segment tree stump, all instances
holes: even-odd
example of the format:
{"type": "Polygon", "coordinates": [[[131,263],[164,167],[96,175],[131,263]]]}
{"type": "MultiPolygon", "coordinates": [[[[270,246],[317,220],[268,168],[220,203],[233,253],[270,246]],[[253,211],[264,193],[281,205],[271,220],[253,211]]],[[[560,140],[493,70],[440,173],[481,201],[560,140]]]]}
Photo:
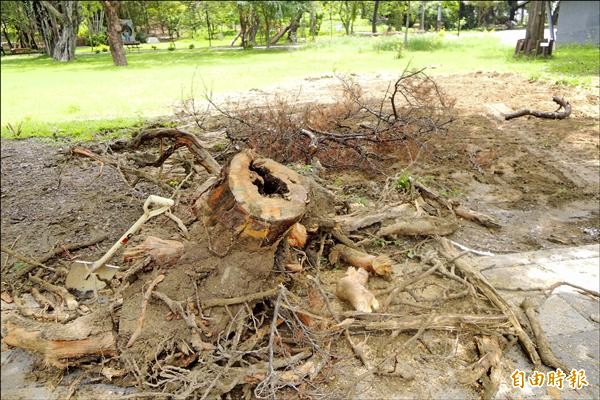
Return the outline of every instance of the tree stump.
{"type": "Polygon", "coordinates": [[[258,158],[250,151],[243,151],[234,157],[220,180],[206,196],[201,196],[196,203],[196,212],[211,234],[211,241],[216,247],[213,251],[224,256],[228,246],[234,246],[251,251],[268,251],[274,248],[289,229],[302,218],[308,198],[308,192],[302,177],[294,171],[270,159],[258,158]]]}

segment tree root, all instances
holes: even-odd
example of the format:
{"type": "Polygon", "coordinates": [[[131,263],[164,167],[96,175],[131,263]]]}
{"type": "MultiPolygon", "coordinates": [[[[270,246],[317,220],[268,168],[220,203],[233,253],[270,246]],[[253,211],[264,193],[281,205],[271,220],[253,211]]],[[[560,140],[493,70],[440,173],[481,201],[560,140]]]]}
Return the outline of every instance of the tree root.
{"type": "Polygon", "coordinates": [[[521,344],[528,354],[536,369],[541,368],[541,361],[536,349],[535,345],[529,336],[523,329],[511,307],[506,301],[494,288],[480,272],[475,269],[472,265],[463,258],[456,257],[460,254],[452,246],[448,240],[441,238],[437,241],[440,245],[439,251],[443,256],[452,261],[465,278],[469,281],[482,293],[486,296],[491,303],[500,309],[512,325],[521,344]]]}
{"type": "Polygon", "coordinates": [[[571,114],[572,108],[569,102],[563,98],[555,96],[551,99],[560,106],[555,112],[544,112],[533,110],[525,109],[512,113],[505,115],[505,120],[509,120],[520,117],[530,115],[538,118],[547,119],[565,119],[571,114]],[[564,111],[558,111],[562,109],[564,111]]]}
{"type": "Polygon", "coordinates": [[[564,371],[569,371],[569,368],[555,356],[538,319],[536,315],[534,306],[532,300],[529,298],[525,298],[521,304],[521,307],[525,313],[529,322],[532,331],[536,340],[538,351],[542,362],[547,366],[555,369],[560,368],[564,371]]]}

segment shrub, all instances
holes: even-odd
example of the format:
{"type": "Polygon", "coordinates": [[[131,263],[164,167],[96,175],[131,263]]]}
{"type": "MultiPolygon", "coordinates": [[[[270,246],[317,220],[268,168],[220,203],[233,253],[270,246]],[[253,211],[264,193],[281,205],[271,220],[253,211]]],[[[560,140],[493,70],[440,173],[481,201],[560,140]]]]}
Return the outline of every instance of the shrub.
{"type": "Polygon", "coordinates": [[[157,46],[153,45],[150,47],[154,50],[158,50],[157,46]]]}
{"type": "Polygon", "coordinates": [[[108,52],[109,48],[107,47],[102,47],[102,52],[108,52]]]}
{"type": "Polygon", "coordinates": [[[432,51],[437,50],[443,47],[443,38],[439,35],[431,36],[433,35],[423,35],[419,36],[413,36],[408,40],[407,49],[411,51],[432,51]]]}
{"type": "Polygon", "coordinates": [[[141,43],[146,43],[146,42],[148,35],[144,32],[138,32],[136,35],[136,40],[137,40],[141,43]]]}
{"type": "Polygon", "coordinates": [[[99,33],[95,34],[88,38],[88,45],[92,47],[98,47],[102,45],[106,45],[108,44],[107,39],[107,35],[104,31],[99,33]]]}
{"type": "Polygon", "coordinates": [[[98,54],[102,51],[98,49],[97,49],[93,52],[95,52],[95,54],[98,54]]]}
{"type": "Polygon", "coordinates": [[[170,43],[168,49],[168,51],[174,51],[176,48],[174,43],[170,43]]]}
{"type": "Polygon", "coordinates": [[[187,47],[190,49],[194,49],[195,47],[193,43],[192,43],[187,47]]]}

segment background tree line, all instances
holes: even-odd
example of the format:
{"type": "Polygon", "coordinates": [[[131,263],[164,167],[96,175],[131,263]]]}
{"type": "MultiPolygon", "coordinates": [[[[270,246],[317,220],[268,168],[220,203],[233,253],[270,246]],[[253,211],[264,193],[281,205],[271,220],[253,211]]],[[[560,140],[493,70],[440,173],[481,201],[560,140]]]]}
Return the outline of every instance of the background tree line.
{"type": "Polygon", "coordinates": [[[522,2],[512,1],[270,1],[86,1],[61,0],[47,1],[32,0],[6,1],[2,0],[0,17],[3,41],[11,48],[25,48],[44,51],[56,60],[67,61],[74,57],[77,41],[94,46],[109,44],[114,58],[120,44],[120,26],[118,19],[131,19],[136,29],[136,36],[141,42],[151,35],[175,40],[184,35],[195,37],[201,35],[210,41],[218,35],[229,34],[236,36],[231,45],[239,45],[248,48],[258,45],[270,46],[284,41],[297,43],[299,27],[312,39],[324,31],[332,31],[334,25],[346,35],[354,34],[357,19],[369,20],[373,31],[401,31],[406,25],[424,30],[437,29],[469,29],[506,24],[510,21],[522,21],[522,2]]]}

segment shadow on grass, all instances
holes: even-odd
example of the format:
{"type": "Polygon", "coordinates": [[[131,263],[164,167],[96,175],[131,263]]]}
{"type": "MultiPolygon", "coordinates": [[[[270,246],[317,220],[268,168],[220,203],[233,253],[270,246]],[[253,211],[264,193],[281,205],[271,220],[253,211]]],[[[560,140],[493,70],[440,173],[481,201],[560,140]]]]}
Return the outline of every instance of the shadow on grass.
{"type": "MultiPolygon", "coordinates": [[[[158,68],[176,63],[180,65],[188,65],[192,66],[202,63],[212,63],[247,62],[251,59],[261,59],[273,57],[277,57],[281,54],[297,51],[302,51],[302,48],[277,47],[266,49],[250,49],[244,50],[236,48],[227,49],[223,48],[205,49],[184,49],[172,51],[151,51],[136,53],[127,53],[128,69],[137,69],[158,68]]],[[[76,69],[80,70],[82,66],[89,70],[117,70],[121,68],[113,65],[111,54],[99,54],[77,55],[74,60],[64,63],[58,62],[45,55],[31,56],[6,56],[2,58],[2,67],[8,69],[36,69],[40,68],[62,70],[76,69]]]]}

